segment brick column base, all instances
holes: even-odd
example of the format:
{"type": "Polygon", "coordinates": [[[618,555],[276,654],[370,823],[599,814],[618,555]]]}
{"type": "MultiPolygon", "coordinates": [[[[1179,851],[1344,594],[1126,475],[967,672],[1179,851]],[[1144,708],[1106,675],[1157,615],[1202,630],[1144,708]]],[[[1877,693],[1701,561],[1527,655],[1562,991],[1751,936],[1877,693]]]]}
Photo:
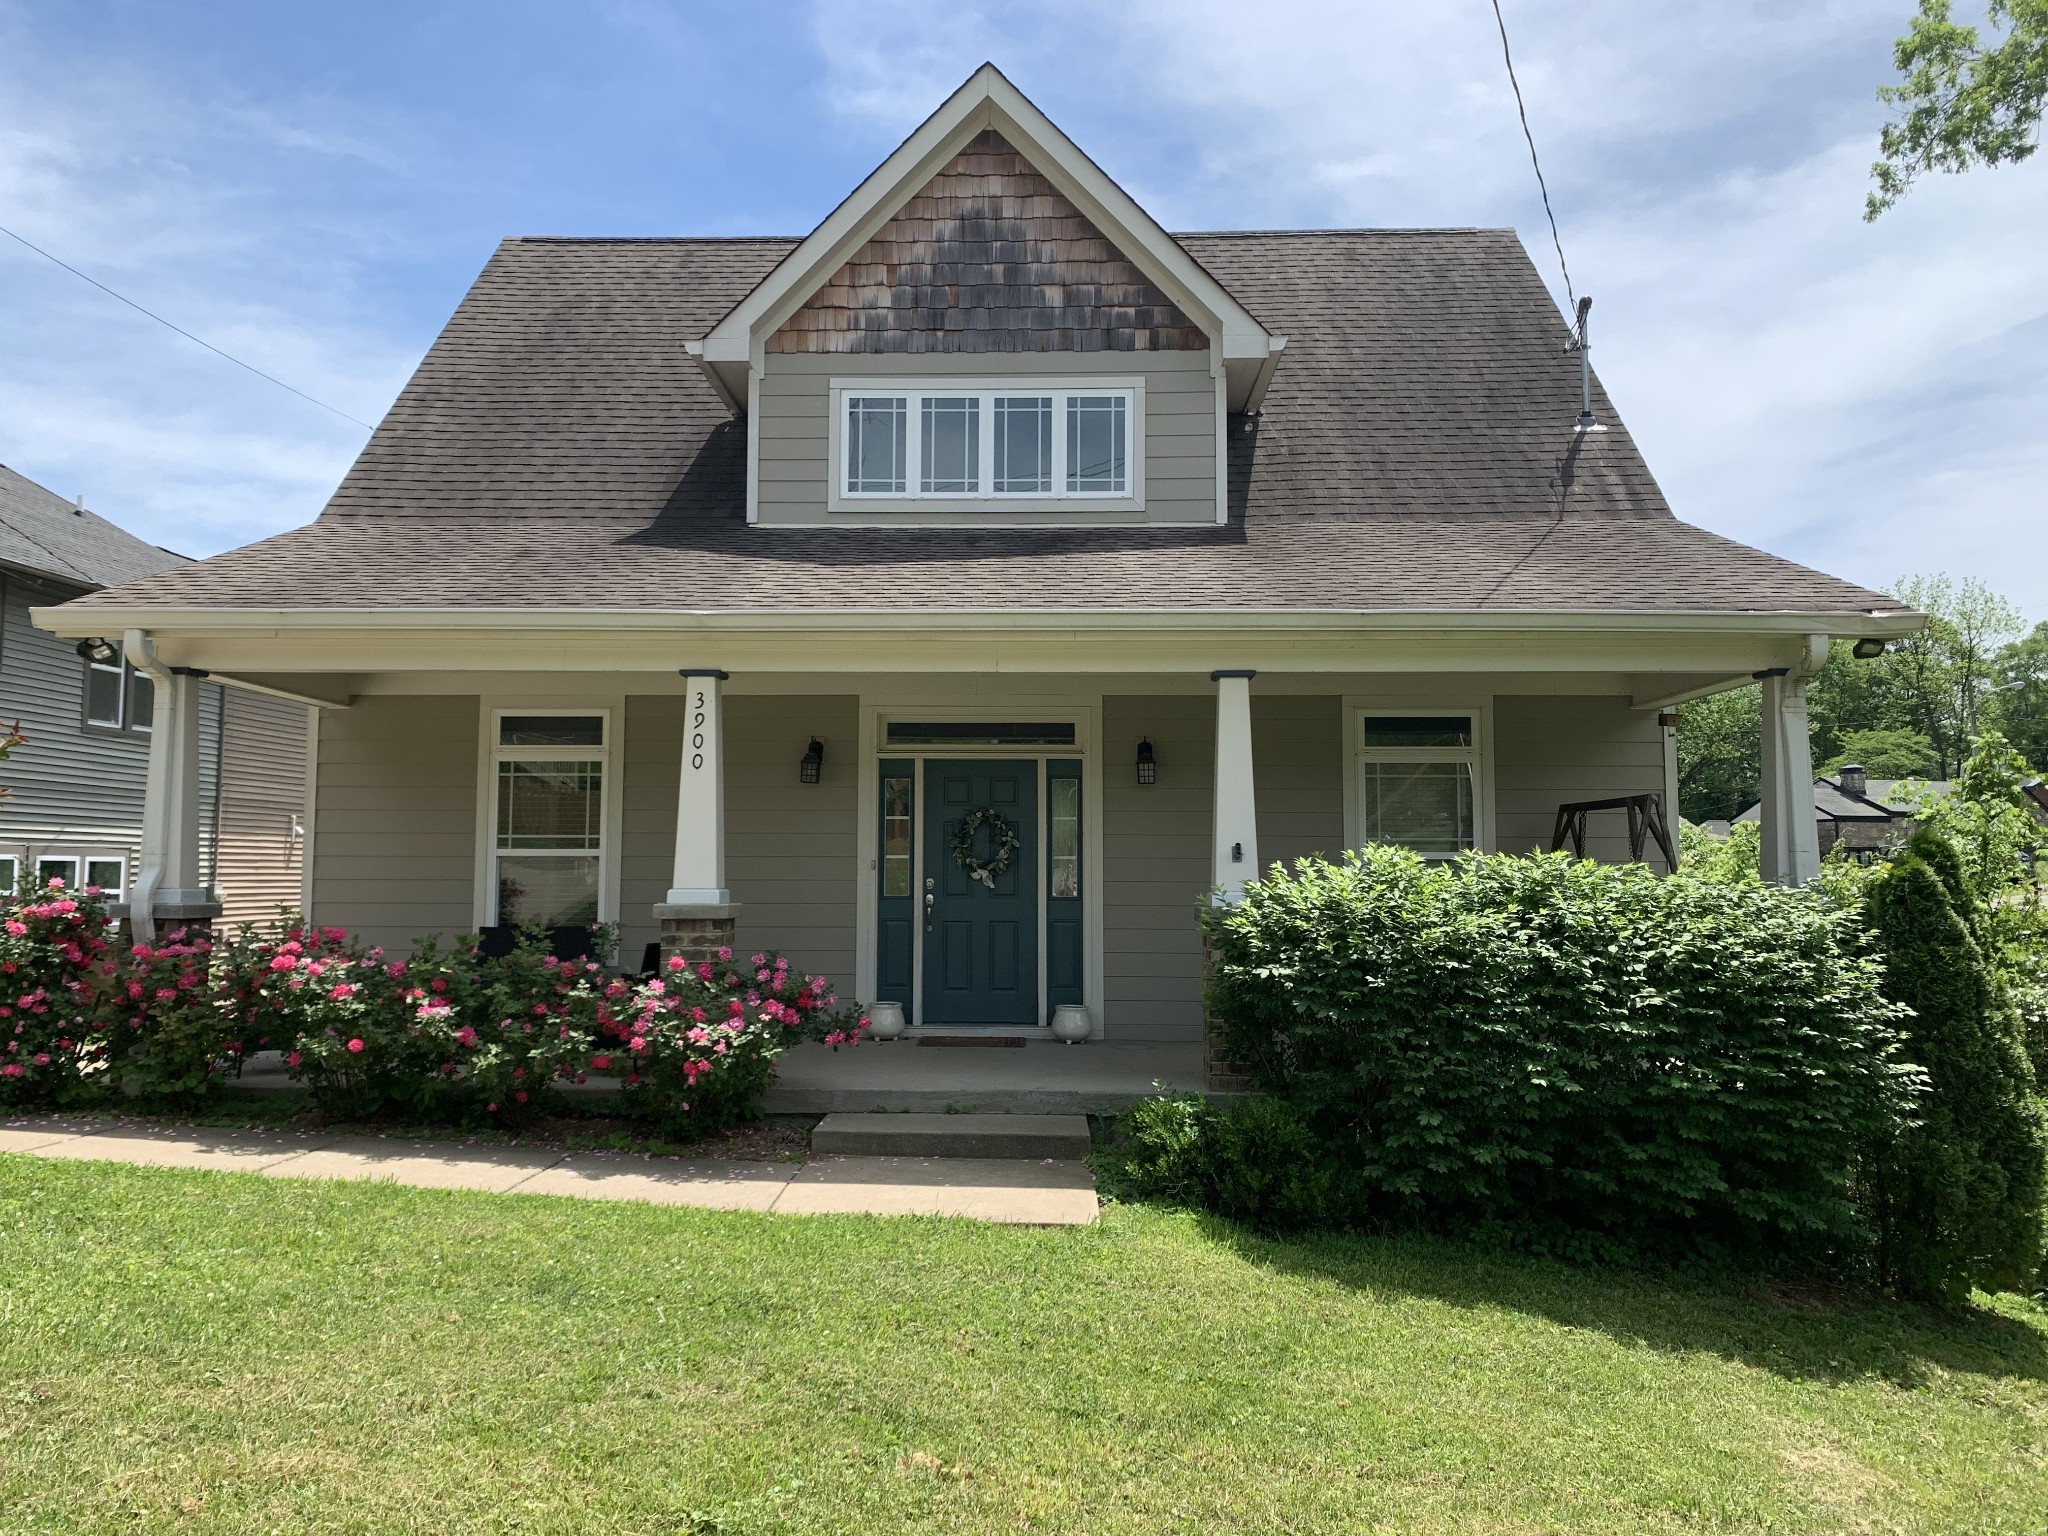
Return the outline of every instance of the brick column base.
{"type": "MultiPolygon", "coordinates": [[[[210,936],[222,912],[221,904],[212,901],[158,903],[153,904],[154,927],[159,936],[182,929],[194,937],[204,934],[210,936]]],[[[129,903],[123,902],[109,905],[109,914],[123,940],[134,943],[133,911],[129,903]]]]}
{"type": "Polygon", "coordinates": [[[716,961],[718,949],[733,947],[739,907],[737,903],[721,905],[680,905],[656,904],[654,914],[659,924],[661,948],[664,961],[678,955],[693,964],[703,961],[716,961]]]}
{"type": "Polygon", "coordinates": [[[1205,982],[1204,999],[1204,1057],[1206,1088],[1211,1094],[1230,1093],[1249,1093],[1254,1091],[1249,1066],[1226,1059],[1224,1051],[1223,1024],[1208,1008],[1206,979],[1213,966],[1213,957],[1210,942],[1205,935],[1203,945],[1205,982]]]}

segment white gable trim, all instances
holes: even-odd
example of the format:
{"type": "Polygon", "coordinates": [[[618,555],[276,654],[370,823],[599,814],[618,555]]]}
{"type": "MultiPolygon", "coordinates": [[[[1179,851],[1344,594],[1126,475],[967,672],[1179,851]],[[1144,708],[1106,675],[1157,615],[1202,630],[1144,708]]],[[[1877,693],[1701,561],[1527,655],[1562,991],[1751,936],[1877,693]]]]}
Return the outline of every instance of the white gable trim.
{"type": "Polygon", "coordinates": [[[1269,373],[1284,339],[1273,335],[994,67],[984,64],[691,350],[729,404],[745,398],[747,375],[763,366],[766,340],[913,195],[984,129],[994,128],[1161,288],[1209,338],[1225,368],[1232,409],[1242,409],[1269,373]]]}

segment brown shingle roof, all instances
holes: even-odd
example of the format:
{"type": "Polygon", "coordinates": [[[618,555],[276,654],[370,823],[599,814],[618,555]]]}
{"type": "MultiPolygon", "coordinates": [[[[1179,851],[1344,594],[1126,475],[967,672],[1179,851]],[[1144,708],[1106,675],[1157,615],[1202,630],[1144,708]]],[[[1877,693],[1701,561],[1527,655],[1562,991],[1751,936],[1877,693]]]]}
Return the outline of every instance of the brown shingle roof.
{"type": "Polygon", "coordinates": [[[1895,601],[1678,522],[1604,395],[1595,404],[1608,433],[1574,434],[1578,382],[1563,323],[1512,231],[1217,233],[1180,237],[1190,253],[1289,343],[1261,419],[1232,427],[1230,525],[1216,528],[1023,530],[772,530],[744,524],[744,440],[685,351],[794,245],[788,239],[512,240],[501,245],[319,519],[309,527],[90,599],[184,607],[492,607],[865,610],[1009,608],[1853,612],[1900,608],[1895,601]]]}

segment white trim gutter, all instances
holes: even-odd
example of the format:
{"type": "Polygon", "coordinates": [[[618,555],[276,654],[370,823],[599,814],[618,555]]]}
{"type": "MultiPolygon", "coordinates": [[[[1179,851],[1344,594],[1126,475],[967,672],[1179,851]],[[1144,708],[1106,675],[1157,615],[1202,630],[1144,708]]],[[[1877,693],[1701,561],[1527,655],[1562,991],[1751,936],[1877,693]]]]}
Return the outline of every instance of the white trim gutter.
{"type": "Polygon", "coordinates": [[[1590,612],[1579,610],[1351,610],[1294,608],[1266,610],[1112,609],[1058,610],[977,609],[840,612],[764,609],[536,609],[513,607],[365,608],[146,608],[74,603],[32,608],[32,623],[67,638],[94,637],[144,625],[158,633],[174,630],[224,632],[325,629],[368,631],[501,628],[532,632],[669,632],[678,631],[862,632],[1148,630],[1199,632],[1266,630],[1325,632],[1473,631],[1771,633],[1890,637],[1918,633],[1927,617],[1912,610],[1819,612],[1803,610],[1715,613],[1681,610],[1590,612]]]}

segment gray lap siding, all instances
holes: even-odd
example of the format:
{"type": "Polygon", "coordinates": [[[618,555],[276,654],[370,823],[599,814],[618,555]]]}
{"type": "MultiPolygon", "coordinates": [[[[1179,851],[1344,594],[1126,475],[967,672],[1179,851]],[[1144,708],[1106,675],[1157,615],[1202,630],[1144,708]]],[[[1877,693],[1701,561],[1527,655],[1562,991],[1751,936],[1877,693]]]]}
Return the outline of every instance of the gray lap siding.
{"type": "MultiPolygon", "coordinates": [[[[404,946],[422,932],[462,933],[474,925],[479,701],[473,697],[368,697],[322,718],[314,853],[315,915],[387,946],[404,946]]],[[[1108,695],[1102,703],[1104,1027],[1112,1039],[1169,1041],[1200,1038],[1202,979],[1198,907],[1210,887],[1215,705],[1207,695],[1108,695]],[[1138,786],[1133,766],[1141,737],[1155,748],[1157,783],[1138,786]]],[[[745,949],[775,948],[850,989],[855,971],[860,817],[857,698],[826,695],[727,697],[728,882],[741,909],[738,940],[745,949]],[[800,784],[797,764],[814,734],[826,745],[821,783],[800,784]]],[[[1500,695],[1493,703],[1494,845],[1512,853],[1547,845],[1558,802],[1660,789],[1663,739],[1654,715],[1611,697],[1500,695]]],[[[1261,861],[1266,864],[1343,851],[1346,720],[1340,696],[1257,695],[1253,715],[1261,861]]],[[[631,964],[656,933],[651,913],[670,883],[683,700],[671,695],[628,696],[616,763],[623,840],[618,851],[622,957],[631,964]]],[[[1595,823],[1591,853],[1606,860],[1626,857],[1625,825],[1618,815],[1595,823]]]]}

